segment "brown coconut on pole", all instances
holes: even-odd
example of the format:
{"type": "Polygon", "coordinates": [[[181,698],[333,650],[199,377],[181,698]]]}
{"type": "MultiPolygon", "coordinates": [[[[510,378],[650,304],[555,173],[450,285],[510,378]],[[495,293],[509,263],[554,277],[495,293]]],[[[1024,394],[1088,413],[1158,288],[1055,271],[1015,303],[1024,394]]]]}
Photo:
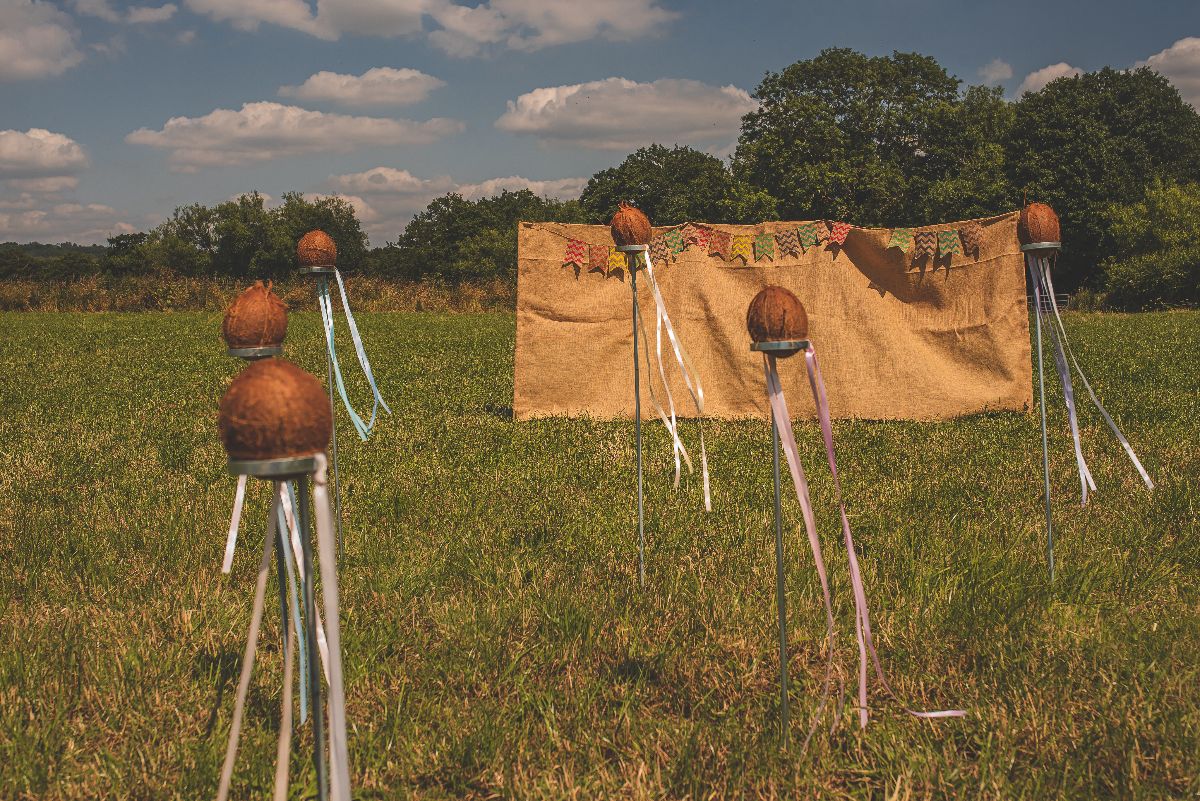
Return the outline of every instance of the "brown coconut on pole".
{"type": "Polygon", "coordinates": [[[335,241],[324,231],[318,229],[306,233],[299,241],[297,245],[297,255],[300,266],[308,268],[319,267],[336,267],[337,249],[335,241]]]}
{"type": "Polygon", "coordinates": [[[1021,244],[1026,245],[1050,243],[1054,246],[1048,250],[1056,250],[1061,242],[1061,230],[1058,216],[1049,205],[1036,202],[1025,205],[1020,214],[1017,227],[1018,238],[1021,244]]]}
{"type": "MultiPolygon", "coordinates": [[[[756,295],[748,307],[746,325],[752,341],[756,343],[806,340],[808,333],[808,319],[803,304],[791,291],[779,286],[767,286],[756,295]]],[[[772,351],[778,358],[785,358],[796,353],[798,349],[772,351]]]]}
{"type": "Polygon", "coordinates": [[[237,460],[259,460],[309,456],[326,450],[332,434],[332,412],[328,397],[320,381],[291,362],[280,358],[269,358],[250,364],[236,376],[220,402],[218,424],[221,439],[229,458],[237,460]]]}
{"type": "Polygon", "coordinates": [[[618,246],[627,245],[649,245],[652,235],[652,229],[650,221],[644,213],[628,203],[622,201],[610,223],[611,235],[618,246]]]}
{"type": "Polygon", "coordinates": [[[234,349],[279,346],[286,336],[288,318],[286,305],[272,290],[270,281],[265,286],[261,281],[257,281],[233,300],[227,311],[222,324],[222,334],[229,348],[234,349]]]}

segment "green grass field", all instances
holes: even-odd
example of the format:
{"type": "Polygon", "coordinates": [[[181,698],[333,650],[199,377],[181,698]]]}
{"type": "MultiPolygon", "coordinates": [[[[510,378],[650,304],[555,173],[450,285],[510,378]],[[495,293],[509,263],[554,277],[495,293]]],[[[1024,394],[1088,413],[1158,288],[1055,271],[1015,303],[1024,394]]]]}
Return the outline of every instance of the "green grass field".
{"type": "MultiPolygon", "coordinates": [[[[1066,321],[1085,367],[1160,486],[1148,494],[1094,411],[1084,410],[1084,439],[1100,493],[1083,509],[1061,400],[1052,406],[1052,467],[1058,532],[1058,580],[1046,580],[1037,416],[999,413],[938,424],[845,422],[834,429],[882,658],[898,692],[920,708],[967,707],[968,719],[932,722],[911,719],[874,684],[872,726],[862,733],[850,705],[858,663],[844,553],[838,554],[836,510],[815,424],[797,426],[833,578],[845,703],[804,754],[797,747],[818,701],[823,674],[821,601],[794,501],[786,506],[794,748],[779,750],[769,426],[764,422],[714,423],[707,430],[716,510],[705,515],[697,478],[671,492],[669,447],[661,425],[647,426],[648,587],[636,587],[632,425],[584,420],[511,421],[513,315],[363,314],[360,324],[385,395],[396,412],[362,445],[341,416],[347,546],[341,576],[353,784],[363,798],[1175,798],[1200,796],[1200,391],[1200,313],[1130,315],[1070,315],[1066,321]]],[[[240,365],[225,357],[215,314],[0,314],[0,796],[7,798],[208,798],[216,793],[253,589],[268,492],[253,483],[233,574],[222,577],[219,565],[234,487],[215,430],[216,403],[240,365]]],[[[269,602],[234,785],[237,797],[265,797],[272,779],[281,672],[277,609],[269,602]]],[[[287,353],[312,371],[325,370],[317,316],[294,315],[287,353]]],[[[294,798],[313,794],[304,736],[292,761],[294,798]]]]}

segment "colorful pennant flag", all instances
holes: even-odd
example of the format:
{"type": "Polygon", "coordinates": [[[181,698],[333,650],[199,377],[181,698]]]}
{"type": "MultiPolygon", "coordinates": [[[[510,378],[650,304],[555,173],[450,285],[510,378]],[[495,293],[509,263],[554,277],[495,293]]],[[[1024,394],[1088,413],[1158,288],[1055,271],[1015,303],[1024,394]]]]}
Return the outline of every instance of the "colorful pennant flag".
{"type": "Polygon", "coordinates": [[[680,229],[671,229],[664,233],[663,238],[672,254],[678,254],[683,252],[685,248],[684,237],[680,229]]]}
{"type": "Polygon", "coordinates": [[[941,256],[946,256],[962,253],[958,231],[953,229],[937,231],[938,249],[941,256]]]}
{"type": "Polygon", "coordinates": [[[581,269],[586,265],[588,259],[587,255],[588,245],[581,240],[570,238],[568,242],[562,264],[563,268],[573,265],[581,269]]]}
{"type": "Polygon", "coordinates": [[[977,221],[967,222],[959,231],[959,233],[965,253],[973,255],[976,260],[979,259],[983,236],[983,226],[977,221]]]}
{"type": "Polygon", "coordinates": [[[712,229],[710,233],[708,249],[710,255],[716,255],[727,261],[731,258],[732,239],[731,235],[727,232],[712,229]]]}
{"type": "Polygon", "coordinates": [[[817,244],[823,243],[829,239],[830,235],[830,230],[825,221],[817,221],[814,223],[815,227],[817,240],[817,244]]]}
{"type": "Polygon", "coordinates": [[[775,234],[775,239],[781,255],[788,255],[795,256],[799,255],[801,251],[800,240],[796,229],[786,229],[775,234]]]}
{"type": "Polygon", "coordinates": [[[756,261],[765,258],[772,260],[774,259],[775,246],[774,235],[764,232],[755,236],[754,241],[754,252],[756,261]]]}
{"type": "Polygon", "coordinates": [[[617,251],[615,247],[610,247],[608,254],[608,259],[607,264],[609,272],[626,267],[627,261],[625,253],[617,251]]]}
{"type": "Polygon", "coordinates": [[[914,256],[914,260],[927,256],[931,258],[936,256],[937,250],[937,235],[931,231],[917,231],[914,236],[915,245],[914,256]]]}
{"type": "Polygon", "coordinates": [[[834,222],[830,230],[829,239],[840,246],[844,245],[846,239],[851,227],[850,223],[840,222],[834,222]]]}
{"type": "Polygon", "coordinates": [[[801,224],[797,227],[796,231],[801,247],[805,249],[819,245],[823,239],[822,233],[820,229],[824,227],[824,222],[807,222],[801,224]]]}
{"type": "Polygon", "coordinates": [[[589,270],[595,271],[606,272],[607,268],[610,246],[604,245],[590,245],[590,261],[589,270]]]}
{"type": "Polygon", "coordinates": [[[914,233],[912,228],[897,228],[892,231],[891,237],[889,241],[888,248],[897,247],[905,254],[913,244],[913,235],[914,233]]]}
{"type": "Polygon", "coordinates": [[[703,226],[699,226],[692,223],[687,223],[682,228],[685,248],[689,246],[695,246],[706,250],[709,246],[711,230],[703,226]]]}
{"type": "Polygon", "coordinates": [[[753,235],[733,235],[732,240],[730,259],[731,260],[741,257],[747,265],[753,260],[752,250],[754,239],[753,235]]]}
{"type": "Polygon", "coordinates": [[[656,264],[665,263],[669,260],[670,252],[670,247],[667,243],[664,235],[657,235],[652,238],[649,247],[649,255],[652,262],[656,264]]]}

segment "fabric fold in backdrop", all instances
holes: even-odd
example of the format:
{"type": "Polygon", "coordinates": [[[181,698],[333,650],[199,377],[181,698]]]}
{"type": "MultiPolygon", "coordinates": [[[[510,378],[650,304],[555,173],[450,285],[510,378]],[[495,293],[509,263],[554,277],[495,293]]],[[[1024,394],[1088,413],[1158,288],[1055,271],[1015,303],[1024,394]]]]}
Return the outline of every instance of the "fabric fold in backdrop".
{"type": "Polygon", "coordinates": [[[383,399],[377,385],[350,307],[340,271],[333,269],[348,327],[357,357],[373,396],[373,405],[369,421],[364,421],[349,402],[335,347],[333,306],[328,280],[322,280],[318,286],[318,302],[328,350],[337,389],[357,434],[365,441],[373,429],[379,407],[391,415],[391,410],[383,399]]]}

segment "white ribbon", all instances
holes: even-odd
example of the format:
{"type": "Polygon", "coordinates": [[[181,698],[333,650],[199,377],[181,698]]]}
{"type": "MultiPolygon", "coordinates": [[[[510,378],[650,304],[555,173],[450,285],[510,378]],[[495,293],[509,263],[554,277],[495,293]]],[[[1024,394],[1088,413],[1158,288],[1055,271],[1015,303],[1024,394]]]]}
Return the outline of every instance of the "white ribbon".
{"type": "Polygon", "coordinates": [[[654,297],[656,308],[656,355],[661,376],[670,408],[670,423],[659,407],[659,411],[672,437],[676,466],[675,486],[678,487],[680,475],[680,455],[686,461],[689,471],[692,472],[692,464],[679,436],[673,401],[666,378],[662,357],[661,333],[664,327],[686,386],[691,396],[700,418],[700,432],[702,455],[702,473],[705,510],[711,511],[710,485],[702,417],[704,413],[704,394],[700,380],[677,335],[669,317],[658,283],[654,276],[652,262],[647,251],[641,251],[646,270],[646,276],[654,297]]]}
{"type": "MultiPolygon", "coordinates": [[[[305,575],[302,557],[303,551],[297,521],[293,513],[293,508],[290,497],[290,493],[282,493],[280,497],[288,528],[294,565],[300,581],[304,581],[305,575]]],[[[322,665],[323,673],[327,682],[329,681],[329,650],[324,627],[319,607],[314,604],[314,613],[316,628],[318,649],[322,665]]]]}
{"type": "MultiPolygon", "coordinates": [[[[1058,351],[1065,347],[1066,354],[1094,404],[1109,428],[1116,437],[1148,489],[1153,490],[1155,486],[1126,437],[1101,402],[1083,372],[1070,345],[1062,319],[1054,301],[1055,295],[1048,258],[1041,256],[1035,257],[1032,253],[1027,256],[1031,273],[1035,273],[1034,288],[1038,314],[1043,314],[1039,297],[1039,286],[1044,289],[1053,311],[1053,321],[1046,315],[1056,347],[1056,364],[1060,357],[1058,351]]],[[[1064,359],[1059,366],[1060,373],[1069,372],[1064,359]]],[[[1086,484],[1082,501],[1087,502],[1086,484]]],[[[1069,386],[1069,377],[1064,382],[1064,386],[1069,386]]],[[[1095,492],[1095,484],[1091,481],[1091,489],[1095,492]]],[[[1076,433],[1076,447],[1078,452],[1078,437],[1076,433]]],[[[1073,393],[1069,405],[1073,407],[1073,393]]],[[[1086,477],[1091,478],[1090,470],[1086,477]]],[[[1080,453],[1077,458],[1083,459],[1080,453]]]]}
{"type": "Polygon", "coordinates": [[[340,636],[339,596],[337,579],[336,544],[333,517],[328,497],[326,472],[327,462],[324,453],[316,456],[317,467],[314,474],[313,495],[325,616],[329,623],[327,633],[329,645],[329,692],[328,696],[330,753],[331,798],[335,801],[351,801],[342,660],[340,636]]]}
{"type": "Polygon", "coordinates": [[[240,521],[242,513],[247,482],[247,474],[240,474],[238,478],[230,524],[228,531],[227,540],[222,567],[222,573],[229,574],[232,565],[240,521]]]}

